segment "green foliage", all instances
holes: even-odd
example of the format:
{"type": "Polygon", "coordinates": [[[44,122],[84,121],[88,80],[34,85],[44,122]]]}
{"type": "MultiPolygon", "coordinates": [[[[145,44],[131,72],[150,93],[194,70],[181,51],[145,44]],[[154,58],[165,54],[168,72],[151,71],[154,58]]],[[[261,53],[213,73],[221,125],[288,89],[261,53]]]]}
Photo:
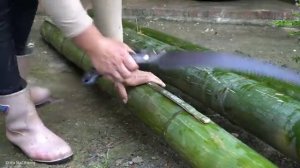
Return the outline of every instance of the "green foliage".
{"type": "MultiPolygon", "coordinates": [[[[295,19],[291,20],[276,20],[272,22],[272,25],[279,27],[289,27],[296,28],[300,29],[300,13],[294,13],[294,15],[295,19]]],[[[299,31],[290,32],[289,35],[294,36],[298,36],[300,35],[300,31],[298,30],[299,31]]]]}
{"type": "MultiPolygon", "coordinates": [[[[300,56],[296,56],[292,58],[296,63],[299,63],[300,62],[300,56]]],[[[300,33],[300,32],[299,32],[300,33]]],[[[300,34],[299,35],[300,35],[300,34]]]]}
{"type": "Polygon", "coordinates": [[[274,25],[280,27],[296,27],[300,28],[300,13],[295,13],[293,14],[294,18],[295,19],[285,20],[276,20],[272,22],[273,24],[274,25]]]}
{"type": "Polygon", "coordinates": [[[109,149],[106,154],[102,160],[101,163],[95,163],[92,165],[87,166],[90,168],[109,168],[110,166],[109,167],[110,163],[109,154],[109,149]]]}
{"type": "Polygon", "coordinates": [[[296,31],[294,32],[290,32],[289,35],[292,36],[300,36],[300,31],[296,31]]]}
{"type": "Polygon", "coordinates": [[[274,22],[273,20],[273,24],[276,26],[281,27],[300,27],[300,20],[276,20],[274,22]]]}
{"type": "Polygon", "coordinates": [[[300,13],[294,13],[293,15],[296,17],[300,18],[300,13]]]}

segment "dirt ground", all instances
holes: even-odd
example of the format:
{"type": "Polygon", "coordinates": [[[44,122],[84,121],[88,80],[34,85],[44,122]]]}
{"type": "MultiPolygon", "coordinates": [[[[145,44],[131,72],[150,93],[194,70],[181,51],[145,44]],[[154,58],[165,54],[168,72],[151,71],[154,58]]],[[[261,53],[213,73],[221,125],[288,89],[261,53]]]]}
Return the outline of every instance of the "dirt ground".
{"type": "Polygon", "coordinates": [[[33,27],[31,40],[36,46],[35,54],[32,58],[33,65],[31,71],[30,82],[34,84],[46,86],[51,89],[53,96],[52,103],[42,107],[38,108],[40,116],[48,127],[69,142],[73,149],[75,154],[72,162],[64,165],[56,166],[50,166],[31,162],[16,148],[9,143],[5,138],[4,123],[3,117],[0,121],[0,167],[26,167],[30,168],[37,167],[41,168],[52,167],[75,168],[109,168],[129,167],[136,168],[155,168],[159,167],[180,168],[189,167],[173,150],[169,148],[161,138],[155,135],[141,122],[126,109],[124,107],[120,100],[109,96],[95,87],[86,87],[81,84],[81,71],[68,63],[54,51],[43,42],[39,33],[39,27],[43,20],[43,17],[37,17],[33,27]]]}
{"type": "MultiPolygon", "coordinates": [[[[5,139],[4,121],[2,117],[0,121],[0,167],[31,168],[35,167],[44,168],[48,167],[77,168],[85,167],[94,168],[121,168],[125,167],[134,168],[189,168],[188,164],[184,161],[166,144],[162,138],[157,136],[146,126],[127,110],[117,98],[111,97],[95,87],[86,87],[80,83],[82,72],[64,59],[43,42],[39,33],[39,28],[45,16],[37,16],[32,32],[31,41],[36,45],[35,56],[31,58],[33,63],[29,80],[33,84],[46,86],[51,89],[53,96],[52,102],[45,106],[38,108],[39,114],[47,126],[71,144],[75,154],[73,160],[66,164],[58,166],[52,166],[31,162],[16,148],[5,139]]],[[[287,66],[300,71],[300,67],[295,58],[300,57],[300,39],[288,36],[287,32],[281,29],[268,26],[217,24],[198,22],[184,22],[153,20],[137,20],[138,24],[157,29],[217,51],[233,51],[256,57],[262,58],[283,66],[287,66]]],[[[211,118],[235,136],[282,168],[298,168],[300,165],[284,156],[269,146],[218,115],[212,115],[211,118]]]]}

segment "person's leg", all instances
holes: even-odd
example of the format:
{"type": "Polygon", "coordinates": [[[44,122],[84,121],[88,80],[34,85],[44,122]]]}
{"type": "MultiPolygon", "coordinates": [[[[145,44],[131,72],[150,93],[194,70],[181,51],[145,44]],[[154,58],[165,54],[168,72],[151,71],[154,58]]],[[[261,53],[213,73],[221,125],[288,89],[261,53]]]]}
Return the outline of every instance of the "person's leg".
{"type": "MultiPolygon", "coordinates": [[[[15,0],[12,9],[12,19],[13,33],[17,58],[20,74],[23,79],[26,79],[28,75],[30,67],[29,57],[32,56],[32,50],[28,50],[27,43],[28,37],[30,33],[32,25],[34,20],[38,5],[38,0],[31,0],[27,1],[23,0],[15,0]]],[[[50,91],[46,88],[35,86],[30,86],[29,90],[31,98],[35,105],[40,105],[46,103],[49,99],[50,95],[50,91]]]]}
{"type": "Polygon", "coordinates": [[[122,16],[122,0],[92,0],[93,7],[94,11],[94,20],[97,27],[104,36],[123,42],[123,37],[122,16]]]}
{"type": "Polygon", "coordinates": [[[93,9],[92,8],[92,4],[91,0],[81,0],[81,2],[85,10],[93,9]]]}
{"type": "Polygon", "coordinates": [[[6,134],[8,140],[20,148],[27,156],[36,161],[43,162],[55,162],[69,157],[73,154],[68,144],[44,126],[38,115],[34,106],[29,96],[28,90],[24,84],[25,83],[20,76],[18,70],[15,51],[15,43],[13,39],[13,35],[11,20],[12,5],[13,0],[1,0],[0,3],[0,78],[1,76],[0,85],[0,113],[4,114],[5,118],[6,134]]]}
{"type": "Polygon", "coordinates": [[[10,94],[23,89],[24,87],[24,82],[22,79],[19,75],[19,74],[16,57],[15,54],[15,49],[13,37],[12,32],[10,12],[10,8],[12,4],[12,2],[7,0],[4,0],[0,1],[0,75],[1,79],[0,86],[0,95],[3,95],[10,94]]]}
{"type": "Polygon", "coordinates": [[[38,0],[14,0],[14,3],[12,7],[12,18],[13,34],[15,42],[16,54],[17,55],[25,55],[26,53],[26,47],[27,42],[32,26],[36,13],[38,5],[38,0]]]}

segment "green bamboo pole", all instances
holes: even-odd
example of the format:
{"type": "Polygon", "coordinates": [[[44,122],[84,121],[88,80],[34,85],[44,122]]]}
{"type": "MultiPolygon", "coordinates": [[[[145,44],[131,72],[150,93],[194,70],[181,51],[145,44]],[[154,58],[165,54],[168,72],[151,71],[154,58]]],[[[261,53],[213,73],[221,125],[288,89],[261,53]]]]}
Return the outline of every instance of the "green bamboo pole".
{"type": "Polygon", "coordinates": [[[205,51],[210,49],[205,48],[187,41],[185,41],[176,37],[168,35],[165,34],[156,30],[151,29],[146,27],[141,27],[131,22],[124,20],[123,21],[123,25],[125,28],[129,28],[135,30],[140,33],[154,38],[167,44],[180,48],[191,51],[205,51]]]}
{"type": "MultiPolygon", "coordinates": [[[[206,48],[205,48],[187,41],[185,41],[176,37],[167,35],[161,32],[145,27],[141,27],[134,23],[130,22],[126,20],[123,20],[123,27],[129,28],[135,30],[140,33],[154,38],[168,44],[184,49],[192,51],[201,51],[210,50],[206,48]]],[[[94,11],[95,10],[91,9],[89,11],[88,9],[88,14],[92,17],[94,17],[94,11]]]]}
{"type": "Polygon", "coordinates": [[[254,80],[258,81],[263,84],[271,88],[273,88],[280,92],[293,98],[299,101],[300,101],[300,86],[282,81],[271,78],[261,76],[257,76],[252,74],[248,74],[240,72],[237,72],[235,73],[240,74],[254,80]]]}
{"type": "MultiPolygon", "coordinates": [[[[163,44],[168,44],[172,47],[173,45],[172,50],[182,49],[190,51],[207,51],[208,49],[192,43],[178,38],[164,33],[159,31],[144,27],[142,27],[129,21],[123,20],[123,26],[130,29],[134,30],[141,35],[145,35],[156,39],[160,41],[159,44],[163,41],[163,44]],[[175,49],[173,48],[176,47],[175,49]]],[[[295,99],[300,100],[300,87],[295,85],[273,79],[274,78],[270,78],[239,72],[235,72],[237,73],[255,80],[260,82],[269,87],[273,88],[286,95],[290,96],[295,99]]],[[[147,48],[151,49],[150,50],[157,47],[153,46],[147,48]]],[[[137,47],[134,43],[133,46],[137,47]]],[[[148,46],[146,45],[144,46],[139,46],[142,47],[148,46]]],[[[91,13],[93,11],[90,11],[90,15],[91,13]]],[[[165,46],[166,48],[169,46],[165,46]]],[[[147,43],[151,43],[151,40],[150,42],[147,43]]],[[[157,50],[159,50],[158,47],[157,50]]]]}
{"type": "MultiPolygon", "coordinates": [[[[160,76],[166,82],[178,88],[205,105],[220,113],[233,122],[244,128],[288,156],[299,161],[300,151],[300,102],[278,91],[250,78],[233,73],[219,70],[205,69],[196,67],[169,71],[160,69],[154,66],[149,66],[145,68],[160,76]]],[[[140,32],[133,32],[132,30],[123,37],[126,43],[137,48],[142,48],[148,45],[145,42],[153,44],[162,42],[146,36],[140,32]]],[[[153,48],[147,47],[151,50],[159,50],[152,44],[153,48]]],[[[173,50],[174,46],[169,49],[173,50]]]]}
{"type": "MultiPolygon", "coordinates": [[[[277,167],[267,160],[217,125],[213,122],[205,124],[196,119],[176,103],[175,102],[163,95],[167,93],[167,91],[154,85],[144,85],[130,89],[129,100],[126,106],[145,123],[149,126],[158,134],[164,137],[165,140],[187,161],[195,168],[230,168],[270,168],[277,167]]],[[[65,40],[62,48],[57,51],[64,55],[78,66],[86,70],[87,70],[90,65],[87,57],[77,50],[74,44],[69,40],[65,40]],[[66,50],[64,47],[70,48],[66,50]]],[[[48,38],[54,31],[58,31],[52,23],[45,21],[42,26],[41,31],[42,35],[45,40],[52,45],[56,45],[56,40],[52,38],[48,38]]],[[[103,90],[113,94],[113,85],[108,80],[101,79],[97,82],[103,90]]]]}

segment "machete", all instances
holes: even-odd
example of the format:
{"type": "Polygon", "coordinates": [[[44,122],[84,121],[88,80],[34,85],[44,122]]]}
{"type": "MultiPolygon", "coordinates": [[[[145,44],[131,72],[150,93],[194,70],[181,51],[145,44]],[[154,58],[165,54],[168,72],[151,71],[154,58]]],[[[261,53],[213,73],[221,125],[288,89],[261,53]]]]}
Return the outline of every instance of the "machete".
{"type": "MultiPolygon", "coordinates": [[[[147,65],[154,65],[161,69],[175,69],[189,67],[217,68],[219,69],[230,70],[263,76],[272,78],[294,84],[300,85],[300,76],[297,72],[290,69],[285,68],[277,66],[276,65],[240,55],[231,53],[225,53],[208,51],[204,52],[197,52],[175,51],[170,52],[150,53],[143,52],[131,54],[133,58],[140,67],[147,65]]],[[[87,85],[95,83],[96,79],[101,76],[95,69],[93,69],[85,74],[82,80],[83,83],[87,85]]]]}

